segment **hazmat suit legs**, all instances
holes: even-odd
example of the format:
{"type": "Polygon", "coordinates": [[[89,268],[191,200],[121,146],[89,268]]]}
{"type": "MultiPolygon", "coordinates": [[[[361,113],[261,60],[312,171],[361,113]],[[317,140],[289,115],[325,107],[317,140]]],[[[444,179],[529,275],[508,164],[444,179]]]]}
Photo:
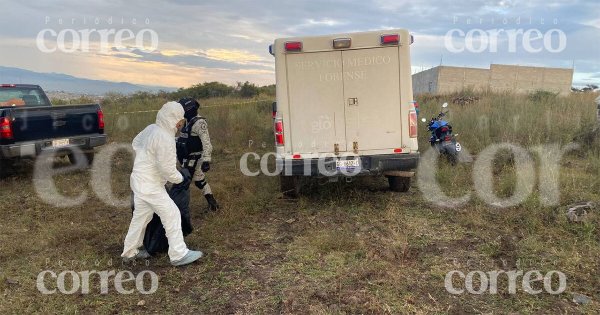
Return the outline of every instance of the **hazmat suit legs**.
{"type": "Polygon", "coordinates": [[[181,218],[179,210],[173,201],[166,191],[154,194],[142,194],[136,193],[134,196],[134,204],[135,208],[129,229],[124,242],[124,251],[121,256],[125,258],[131,258],[136,256],[139,248],[143,245],[145,230],[147,225],[151,220],[155,212],[160,218],[165,230],[169,245],[168,254],[171,262],[180,260],[187,255],[189,251],[185,243],[181,227],[181,218]]]}

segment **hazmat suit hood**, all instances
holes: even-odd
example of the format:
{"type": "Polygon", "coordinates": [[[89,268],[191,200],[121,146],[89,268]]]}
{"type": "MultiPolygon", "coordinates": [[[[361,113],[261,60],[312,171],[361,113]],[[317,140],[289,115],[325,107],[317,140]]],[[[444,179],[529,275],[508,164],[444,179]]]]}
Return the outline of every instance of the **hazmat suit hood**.
{"type": "Polygon", "coordinates": [[[177,132],[176,124],[184,118],[184,110],[181,105],[177,102],[171,101],[164,104],[157,114],[156,121],[156,125],[170,132],[174,137],[177,132]]]}
{"type": "Polygon", "coordinates": [[[175,134],[177,133],[176,124],[183,119],[184,111],[181,105],[176,102],[167,102],[158,112],[156,118],[156,123],[150,125],[140,132],[132,141],[132,146],[136,154],[133,169],[130,178],[130,185],[135,194],[144,195],[162,193],[166,193],[164,186],[168,181],[175,184],[182,182],[183,178],[177,168],[177,164],[175,134]]]}

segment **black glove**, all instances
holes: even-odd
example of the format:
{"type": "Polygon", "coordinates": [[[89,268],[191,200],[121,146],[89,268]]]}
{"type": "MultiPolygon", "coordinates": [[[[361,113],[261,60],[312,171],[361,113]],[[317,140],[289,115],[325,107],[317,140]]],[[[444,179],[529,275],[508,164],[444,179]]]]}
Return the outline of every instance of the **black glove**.
{"type": "Polygon", "coordinates": [[[206,162],[202,162],[201,168],[202,172],[208,172],[210,169],[210,163],[205,161],[206,162]]]}
{"type": "Polygon", "coordinates": [[[188,169],[184,168],[180,170],[181,175],[183,176],[183,181],[180,183],[175,185],[187,187],[190,185],[192,177],[188,169]]]}

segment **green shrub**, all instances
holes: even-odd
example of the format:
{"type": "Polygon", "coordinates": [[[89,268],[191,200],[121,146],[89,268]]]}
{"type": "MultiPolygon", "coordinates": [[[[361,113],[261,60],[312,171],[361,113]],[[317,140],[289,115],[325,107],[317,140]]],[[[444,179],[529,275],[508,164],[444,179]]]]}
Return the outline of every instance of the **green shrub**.
{"type": "Polygon", "coordinates": [[[558,96],[559,93],[555,93],[547,91],[542,90],[538,90],[534,92],[529,94],[529,98],[531,101],[538,102],[546,101],[554,99],[558,96]]]}

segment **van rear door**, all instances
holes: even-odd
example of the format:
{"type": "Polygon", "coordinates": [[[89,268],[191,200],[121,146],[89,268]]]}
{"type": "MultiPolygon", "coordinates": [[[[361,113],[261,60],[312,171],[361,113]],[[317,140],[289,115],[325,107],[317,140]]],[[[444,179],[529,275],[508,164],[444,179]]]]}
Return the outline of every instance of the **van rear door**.
{"type": "Polygon", "coordinates": [[[342,69],[342,51],[329,51],[327,52],[294,53],[286,54],[286,59],[290,121],[290,126],[286,126],[286,130],[291,131],[291,137],[285,141],[291,141],[292,152],[303,153],[335,153],[335,144],[339,145],[339,151],[346,151],[344,88],[342,69]]]}
{"type": "Polygon", "coordinates": [[[356,148],[361,151],[370,150],[392,149],[402,147],[401,112],[399,56],[398,46],[390,47],[347,50],[342,52],[343,64],[344,93],[346,120],[345,124],[348,150],[356,148]]]}

